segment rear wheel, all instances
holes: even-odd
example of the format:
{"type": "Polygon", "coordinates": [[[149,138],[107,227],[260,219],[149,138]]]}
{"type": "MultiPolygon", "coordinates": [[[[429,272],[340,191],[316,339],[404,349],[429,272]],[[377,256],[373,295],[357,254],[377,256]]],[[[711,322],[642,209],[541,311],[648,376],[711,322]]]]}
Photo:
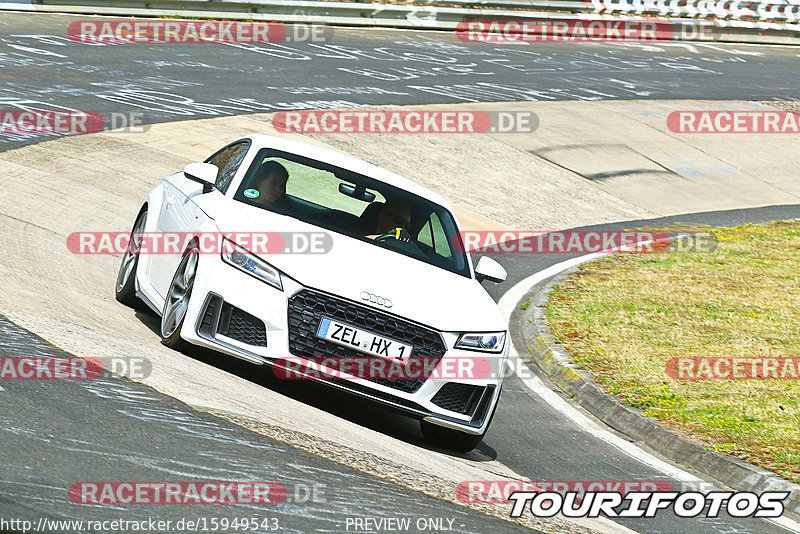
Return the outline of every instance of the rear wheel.
{"type": "Polygon", "coordinates": [[[142,235],[145,225],[147,213],[145,209],[137,218],[131,233],[130,238],[129,245],[122,259],[120,266],[116,283],[115,294],[116,300],[128,306],[136,308],[143,308],[144,304],[136,295],[135,281],[142,239],[142,235]]]}
{"type": "Polygon", "coordinates": [[[181,331],[189,304],[198,262],[198,249],[196,245],[192,245],[185,253],[175,273],[165,300],[161,323],[161,333],[162,343],[167,346],[181,351],[189,346],[180,336],[181,331]]]}

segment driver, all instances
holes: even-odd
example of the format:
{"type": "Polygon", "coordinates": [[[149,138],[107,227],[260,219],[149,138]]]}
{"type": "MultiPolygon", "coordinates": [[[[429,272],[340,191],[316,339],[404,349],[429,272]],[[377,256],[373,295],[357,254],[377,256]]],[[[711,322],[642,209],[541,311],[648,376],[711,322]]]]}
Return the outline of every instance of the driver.
{"type": "Polygon", "coordinates": [[[367,235],[366,237],[373,239],[384,236],[390,236],[402,241],[410,241],[410,236],[407,230],[411,225],[411,212],[410,207],[407,203],[388,200],[377,214],[377,220],[374,232],[367,235]]]}
{"type": "Polygon", "coordinates": [[[253,183],[259,194],[256,201],[262,204],[271,205],[279,204],[285,199],[286,191],[286,185],[288,181],[288,172],[284,166],[275,161],[268,161],[259,167],[253,180],[253,183]]]}

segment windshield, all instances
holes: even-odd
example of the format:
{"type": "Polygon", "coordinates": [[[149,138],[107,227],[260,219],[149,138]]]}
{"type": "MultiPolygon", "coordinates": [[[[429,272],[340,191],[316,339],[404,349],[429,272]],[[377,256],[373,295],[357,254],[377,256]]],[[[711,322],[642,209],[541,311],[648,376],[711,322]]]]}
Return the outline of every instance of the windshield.
{"type": "Polygon", "coordinates": [[[308,158],[272,149],[262,149],[257,155],[234,196],[235,200],[267,210],[287,215],[341,234],[352,237],[470,278],[469,267],[455,222],[449,211],[439,205],[395,187],[362,175],[308,158]]]}

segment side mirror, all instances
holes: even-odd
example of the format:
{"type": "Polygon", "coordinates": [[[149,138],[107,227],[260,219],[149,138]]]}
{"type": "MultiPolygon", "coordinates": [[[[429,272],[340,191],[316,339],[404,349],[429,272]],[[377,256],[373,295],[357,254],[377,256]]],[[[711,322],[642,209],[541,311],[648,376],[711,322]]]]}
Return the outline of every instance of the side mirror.
{"type": "Polygon", "coordinates": [[[209,163],[190,163],[185,166],[183,171],[186,178],[201,183],[203,186],[203,193],[210,193],[216,181],[219,170],[217,166],[209,163]]]}
{"type": "Polygon", "coordinates": [[[507,277],[507,272],[498,262],[491,258],[483,255],[475,268],[476,279],[480,282],[486,280],[497,283],[505,281],[507,277]]]}

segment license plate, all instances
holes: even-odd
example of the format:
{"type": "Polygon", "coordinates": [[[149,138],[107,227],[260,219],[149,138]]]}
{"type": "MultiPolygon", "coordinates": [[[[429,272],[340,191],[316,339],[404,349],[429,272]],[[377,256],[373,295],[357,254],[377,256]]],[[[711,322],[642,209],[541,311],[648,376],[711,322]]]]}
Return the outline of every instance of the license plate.
{"type": "Polygon", "coordinates": [[[333,319],[322,317],[316,333],[317,337],[351,348],[370,355],[392,360],[397,359],[402,360],[409,357],[412,351],[413,347],[395,340],[386,338],[333,319]]]}

